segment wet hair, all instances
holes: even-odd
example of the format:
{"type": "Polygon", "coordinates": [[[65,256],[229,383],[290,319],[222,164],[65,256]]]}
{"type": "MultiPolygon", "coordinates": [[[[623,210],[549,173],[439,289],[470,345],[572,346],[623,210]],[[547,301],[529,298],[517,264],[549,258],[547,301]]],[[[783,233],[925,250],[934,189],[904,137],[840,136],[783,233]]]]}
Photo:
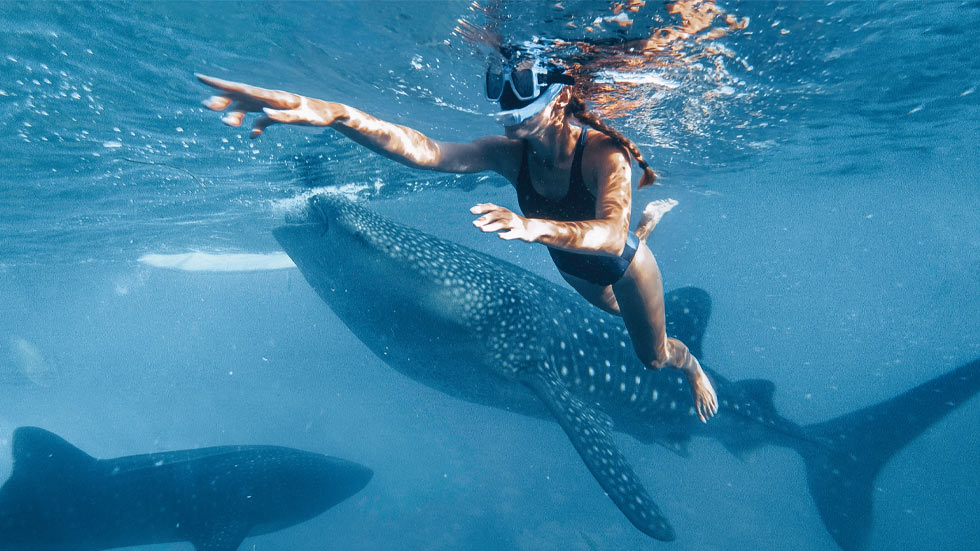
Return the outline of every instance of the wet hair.
{"type": "Polygon", "coordinates": [[[590,111],[584,101],[573,93],[565,109],[566,113],[574,116],[596,130],[608,136],[621,146],[628,150],[643,171],[638,184],[639,189],[656,183],[657,176],[655,171],[650,167],[643,157],[638,147],[630,140],[621,133],[600,120],[596,114],[590,111]]]}

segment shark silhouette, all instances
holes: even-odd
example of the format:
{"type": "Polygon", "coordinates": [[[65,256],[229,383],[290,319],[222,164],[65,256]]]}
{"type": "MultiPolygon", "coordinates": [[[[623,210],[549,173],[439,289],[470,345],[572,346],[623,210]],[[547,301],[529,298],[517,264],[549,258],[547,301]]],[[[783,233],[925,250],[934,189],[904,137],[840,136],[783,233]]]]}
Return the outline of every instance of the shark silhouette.
{"type": "Polygon", "coordinates": [[[136,545],[190,541],[198,551],[235,551],[247,536],[268,533],[308,520],[360,491],[372,477],[372,470],[349,461],[294,449],[271,446],[229,446],[167,452],[100,460],[93,458],[56,435],[34,426],[16,429],[13,439],[14,466],[12,475],[0,489],[0,549],[7,551],[91,551],[136,545]]]}
{"type": "MultiPolygon", "coordinates": [[[[714,437],[739,457],[767,443],[787,447],[800,453],[806,464],[810,490],[826,528],[844,550],[862,549],[870,529],[872,480],[889,458],[927,428],[980,390],[980,361],[975,361],[880,404],[817,425],[801,426],[778,415],[773,404],[774,383],[766,380],[729,381],[708,369],[719,398],[720,413],[707,424],[699,423],[685,382],[676,372],[647,370],[636,360],[622,321],[603,312],[566,290],[511,264],[390,221],[336,194],[314,194],[302,212],[290,216],[273,234],[319,295],[360,340],[391,367],[423,384],[468,401],[558,422],[603,490],[637,529],[658,540],[671,541],[675,532],[612,439],[610,430],[624,432],[643,442],[660,444],[682,455],[691,436],[714,437]]],[[[711,309],[708,293],[696,288],[682,288],[666,295],[668,333],[688,344],[694,354],[701,357],[701,340],[711,309]]]]}

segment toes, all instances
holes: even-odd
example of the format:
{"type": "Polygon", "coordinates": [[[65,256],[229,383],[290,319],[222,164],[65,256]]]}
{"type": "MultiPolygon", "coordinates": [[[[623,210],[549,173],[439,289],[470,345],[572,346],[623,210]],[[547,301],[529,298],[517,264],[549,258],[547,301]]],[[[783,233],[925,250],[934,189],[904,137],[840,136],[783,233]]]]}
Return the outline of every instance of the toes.
{"type": "Polygon", "coordinates": [[[707,394],[700,397],[697,401],[697,409],[700,420],[705,423],[718,412],[717,399],[711,394],[707,394]]]}

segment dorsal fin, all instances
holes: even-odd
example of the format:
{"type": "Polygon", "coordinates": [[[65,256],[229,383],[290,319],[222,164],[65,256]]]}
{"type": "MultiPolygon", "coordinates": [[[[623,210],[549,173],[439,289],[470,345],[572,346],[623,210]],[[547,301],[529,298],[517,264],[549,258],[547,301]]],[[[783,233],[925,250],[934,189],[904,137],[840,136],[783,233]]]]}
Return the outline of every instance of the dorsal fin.
{"type": "Polygon", "coordinates": [[[88,466],[97,460],[55,434],[37,427],[21,427],[15,430],[13,438],[13,455],[14,463],[12,476],[24,477],[54,472],[67,473],[76,470],[81,466],[88,466]]]}
{"type": "Polygon", "coordinates": [[[702,340],[711,311],[711,299],[709,294],[702,289],[695,287],[684,287],[671,291],[665,295],[666,329],[668,336],[678,339],[685,343],[693,354],[701,360],[702,354],[702,340]]]}

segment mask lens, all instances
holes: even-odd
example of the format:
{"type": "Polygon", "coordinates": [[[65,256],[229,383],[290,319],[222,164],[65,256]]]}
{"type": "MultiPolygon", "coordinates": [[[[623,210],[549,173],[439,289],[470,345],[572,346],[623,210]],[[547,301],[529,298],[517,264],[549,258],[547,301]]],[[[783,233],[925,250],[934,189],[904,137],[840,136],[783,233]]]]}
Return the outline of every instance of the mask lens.
{"type": "Polygon", "coordinates": [[[536,81],[534,72],[530,69],[524,69],[522,70],[514,70],[511,75],[511,81],[516,95],[519,99],[526,100],[536,97],[537,93],[535,82],[536,81]]]}
{"type": "Polygon", "coordinates": [[[486,93],[488,99],[494,101],[499,100],[502,94],[504,85],[504,74],[498,71],[488,70],[486,74],[486,93]]]}

